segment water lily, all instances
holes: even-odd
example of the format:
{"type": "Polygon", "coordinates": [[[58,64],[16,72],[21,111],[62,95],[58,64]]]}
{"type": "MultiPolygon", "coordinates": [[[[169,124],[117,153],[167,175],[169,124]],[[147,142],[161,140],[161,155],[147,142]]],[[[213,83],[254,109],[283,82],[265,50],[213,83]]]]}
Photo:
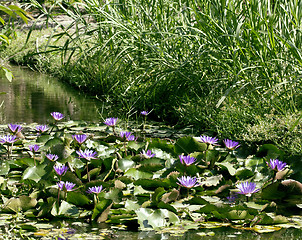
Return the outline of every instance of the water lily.
{"type": "Polygon", "coordinates": [[[121,131],[120,133],[120,137],[126,140],[131,136],[131,132],[125,131],[121,131]]]}
{"type": "Polygon", "coordinates": [[[0,143],[4,144],[7,143],[11,144],[17,141],[17,140],[15,135],[6,135],[1,138],[0,139],[0,143]]]}
{"type": "Polygon", "coordinates": [[[34,144],[36,145],[29,145],[29,150],[34,153],[38,151],[40,147],[41,146],[34,144]]]}
{"type": "Polygon", "coordinates": [[[141,113],[140,114],[144,116],[147,116],[148,115],[148,111],[141,111],[141,113]]]}
{"type": "Polygon", "coordinates": [[[142,150],[142,153],[141,154],[146,158],[151,158],[155,156],[157,154],[152,154],[151,150],[146,150],[148,151],[142,150]]]}
{"type": "Polygon", "coordinates": [[[237,193],[240,194],[242,194],[247,196],[248,197],[252,196],[250,195],[257,192],[261,189],[256,189],[256,183],[252,182],[251,182],[245,181],[247,182],[243,182],[236,185],[236,187],[241,191],[237,193]]]}
{"type": "Polygon", "coordinates": [[[37,127],[36,125],[36,130],[40,133],[44,133],[45,132],[50,129],[49,128],[47,125],[38,125],[37,127]]]}
{"type": "Polygon", "coordinates": [[[98,194],[101,192],[103,188],[102,185],[101,186],[97,186],[91,187],[88,188],[87,193],[91,193],[98,194]]]}
{"type": "Polygon", "coordinates": [[[196,177],[184,176],[180,177],[182,178],[177,178],[179,182],[177,184],[184,187],[189,189],[195,187],[202,185],[199,183],[197,183],[197,179],[196,177]]]}
{"type": "Polygon", "coordinates": [[[106,126],[111,126],[112,127],[116,125],[118,118],[107,118],[106,120],[105,118],[104,124],[108,125],[106,126]]]}
{"type": "Polygon", "coordinates": [[[240,146],[240,144],[238,142],[227,139],[226,139],[223,141],[227,149],[232,150],[234,150],[240,146]]]}
{"type": "Polygon", "coordinates": [[[218,143],[218,138],[206,136],[207,135],[201,135],[200,137],[201,141],[199,142],[207,143],[205,144],[220,146],[216,143],[218,143]]]}
{"type": "Polygon", "coordinates": [[[97,157],[97,152],[92,151],[94,150],[85,149],[83,152],[81,149],[75,152],[78,154],[80,158],[83,158],[87,160],[86,164],[87,174],[88,181],[90,182],[90,177],[88,165],[88,161],[90,161],[92,159],[96,159],[97,157]]]}
{"type": "Polygon", "coordinates": [[[68,191],[72,191],[76,189],[73,189],[76,184],[66,181],[67,182],[61,181],[57,183],[57,185],[61,191],[65,190],[68,191]]]}
{"type": "Polygon", "coordinates": [[[76,135],[72,135],[73,139],[77,141],[80,145],[84,143],[86,141],[87,137],[87,135],[85,134],[80,134],[76,135]]]}
{"type": "Polygon", "coordinates": [[[60,176],[61,176],[65,175],[66,171],[67,173],[68,167],[64,165],[55,164],[57,165],[53,165],[55,166],[53,167],[56,173],[60,176]]]}
{"type": "Polygon", "coordinates": [[[83,158],[87,160],[88,161],[90,161],[92,159],[96,159],[97,157],[97,152],[96,152],[92,150],[86,149],[83,151],[81,149],[75,152],[80,156],[78,157],[83,158]]]}
{"type": "Polygon", "coordinates": [[[195,161],[196,163],[196,159],[195,158],[190,156],[190,155],[185,156],[181,155],[179,155],[180,162],[185,165],[188,166],[194,163],[195,161]]]}
{"type": "Polygon", "coordinates": [[[46,154],[46,157],[51,161],[56,161],[58,158],[59,157],[55,154],[46,154]]]}
{"type": "Polygon", "coordinates": [[[270,159],[270,162],[267,162],[267,165],[272,169],[275,171],[282,171],[287,165],[286,163],[281,161],[277,159],[270,159]]]}
{"type": "Polygon", "coordinates": [[[64,118],[65,117],[62,113],[58,112],[52,112],[51,115],[56,121],[58,121],[64,118]]]}
{"type": "Polygon", "coordinates": [[[23,129],[21,125],[15,124],[8,124],[8,126],[10,130],[13,134],[15,134],[19,132],[21,132],[22,128],[23,129]]]}

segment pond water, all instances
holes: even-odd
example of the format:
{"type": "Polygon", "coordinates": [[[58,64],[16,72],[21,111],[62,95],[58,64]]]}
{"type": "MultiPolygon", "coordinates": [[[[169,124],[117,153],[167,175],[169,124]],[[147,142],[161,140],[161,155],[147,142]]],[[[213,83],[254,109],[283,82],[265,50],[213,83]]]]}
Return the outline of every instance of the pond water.
{"type": "MultiPolygon", "coordinates": [[[[87,96],[76,91],[53,78],[39,73],[34,72],[22,67],[14,66],[10,66],[15,78],[11,83],[6,78],[0,78],[0,93],[5,91],[5,94],[0,94],[0,124],[15,123],[46,123],[51,120],[50,113],[54,111],[62,112],[66,117],[66,119],[101,122],[103,118],[103,109],[108,109],[103,102],[87,96]]],[[[35,231],[29,231],[27,236],[37,239],[121,239],[125,240],[142,239],[152,239],[156,240],[163,239],[230,239],[234,238],[239,239],[302,239],[302,231],[298,229],[283,229],[270,233],[259,234],[252,231],[240,230],[228,227],[209,229],[204,228],[192,231],[188,231],[179,236],[175,236],[170,232],[139,231],[137,232],[120,230],[118,226],[102,225],[75,222],[71,222],[48,224],[42,228],[44,223],[37,223],[33,221],[27,223],[36,227],[35,231]]],[[[5,239],[18,239],[18,233],[12,238],[7,236],[10,224],[4,218],[3,222],[0,215],[0,240],[2,235],[7,237],[5,239]]],[[[163,133],[152,129],[152,134],[162,134],[166,136],[166,129],[163,133]]],[[[16,226],[22,226],[18,222],[16,226]]]]}
{"type": "Polygon", "coordinates": [[[66,117],[66,120],[72,119],[72,120],[95,121],[100,119],[99,109],[102,109],[102,102],[87,96],[58,81],[54,78],[46,75],[35,72],[23,67],[13,66],[9,66],[15,77],[10,83],[5,77],[0,77],[0,93],[4,92],[6,94],[0,94],[0,124],[15,123],[32,123],[34,122],[42,124],[47,122],[50,118],[50,113],[56,111],[63,113],[66,117]]]}

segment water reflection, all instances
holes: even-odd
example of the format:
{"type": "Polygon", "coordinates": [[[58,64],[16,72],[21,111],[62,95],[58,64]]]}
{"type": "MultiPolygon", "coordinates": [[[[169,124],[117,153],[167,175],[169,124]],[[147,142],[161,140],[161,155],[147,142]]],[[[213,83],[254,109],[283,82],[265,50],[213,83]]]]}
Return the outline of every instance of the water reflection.
{"type": "Polygon", "coordinates": [[[0,92],[4,92],[7,94],[0,94],[0,123],[3,124],[14,122],[19,122],[30,123],[34,122],[41,123],[46,123],[50,118],[50,112],[57,111],[61,112],[66,116],[66,120],[70,119],[74,120],[97,121],[100,117],[97,110],[101,103],[94,99],[86,97],[74,90],[58,81],[54,78],[28,70],[28,69],[16,66],[12,66],[10,67],[15,77],[11,83],[3,77],[0,77],[0,92]]]}

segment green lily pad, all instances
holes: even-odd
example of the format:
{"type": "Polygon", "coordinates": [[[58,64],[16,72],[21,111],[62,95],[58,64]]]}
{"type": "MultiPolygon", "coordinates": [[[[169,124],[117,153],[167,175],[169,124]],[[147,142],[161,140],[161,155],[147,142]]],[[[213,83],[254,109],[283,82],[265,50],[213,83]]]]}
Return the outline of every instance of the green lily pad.
{"type": "Polygon", "coordinates": [[[176,143],[175,144],[175,153],[180,154],[184,153],[185,154],[187,155],[194,152],[202,152],[206,150],[207,149],[207,145],[204,143],[199,142],[199,138],[193,137],[183,137],[179,139],[178,139],[176,143]]]}

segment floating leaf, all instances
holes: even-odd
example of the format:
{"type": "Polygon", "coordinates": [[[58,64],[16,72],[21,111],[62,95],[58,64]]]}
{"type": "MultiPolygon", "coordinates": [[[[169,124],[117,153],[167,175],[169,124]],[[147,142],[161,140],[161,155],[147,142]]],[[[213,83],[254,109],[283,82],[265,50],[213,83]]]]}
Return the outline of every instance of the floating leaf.
{"type": "Polygon", "coordinates": [[[194,152],[201,152],[206,150],[207,149],[207,145],[204,143],[199,142],[199,138],[193,137],[183,137],[179,139],[178,139],[176,143],[175,144],[175,153],[180,154],[185,153],[183,154],[187,155],[194,152]]]}
{"type": "Polygon", "coordinates": [[[126,170],[125,176],[129,176],[135,179],[136,180],[141,179],[145,179],[150,178],[154,175],[153,174],[137,170],[138,169],[133,168],[129,169],[127,172],[126,170]]]}
{"type": "Polygon", "coordinates": [[[58,205],[54,204],[52,209],[51,211],[51,214],[54,216],[74,217],[78,217],[79,213],[79,211],[77,207],[76,206],[65,201],[61,201],[63,202],[60,204],[59,210],[57,210],[57,206],[58,205]]]}
{"type": "Polygon", "coordinates": [[[71,203],[76,205],[77,206],[84,206],[89,204],[90,202],[89,198],[85,195],[81,194],[83,193],[78,192],[70,191],[72,192],[68,192],[67,197],[67,201],[71,203]]]}
{"type": "Polygon", "coordinates": [[[22,178],[24,179],[28,179],[36,181],[34,182],[39,182],[41,179],[47,172],[45,169],[46,167],[47,166],[43,164],[38,166],[28,167],[24,172],[22,178]]]}
{"type": "Polygon", "coordinates": [[[164,227],[172,224],[176,224],[180,221],[176,214],[172,212],[165,209],[159,209],[155,210],[147,208],[140,208],[135,211],[138,217],[138,224],[139,222],[141,228],[150,228],[148,227],[157,228],[164,227]]]}

